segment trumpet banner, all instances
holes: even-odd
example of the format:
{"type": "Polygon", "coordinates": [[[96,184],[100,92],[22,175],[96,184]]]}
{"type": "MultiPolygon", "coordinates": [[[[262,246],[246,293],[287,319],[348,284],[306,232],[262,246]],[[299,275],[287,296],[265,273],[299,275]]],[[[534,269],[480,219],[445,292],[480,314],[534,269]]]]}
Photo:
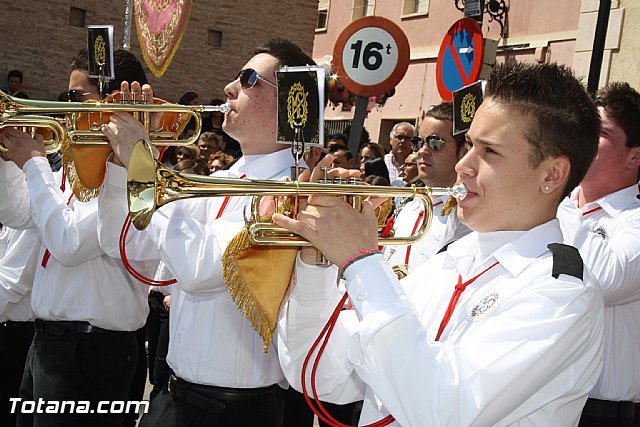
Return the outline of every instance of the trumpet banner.
{"type": "Polygon", "coordinates": [[[177,50],[187,27],[192,5],[191,0],[134,0],[134,12],[138,38],[144,58],[149,68],[156,77],[161,77],[167,69],[177,50]]]}

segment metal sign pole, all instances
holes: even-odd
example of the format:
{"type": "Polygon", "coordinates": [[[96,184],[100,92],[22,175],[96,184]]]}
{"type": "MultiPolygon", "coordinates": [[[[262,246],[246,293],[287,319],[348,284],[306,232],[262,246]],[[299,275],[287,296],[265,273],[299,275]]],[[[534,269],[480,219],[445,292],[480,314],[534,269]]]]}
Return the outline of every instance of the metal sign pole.
{"type": "Polygon", "coordinates": [[[132,4],[132,0],[125,0],[125,11],[124,24],[123,43],[122,48],[127,51],[131,50],[130,49],[131,24],[132,10],[133,9],[132,4]]]}

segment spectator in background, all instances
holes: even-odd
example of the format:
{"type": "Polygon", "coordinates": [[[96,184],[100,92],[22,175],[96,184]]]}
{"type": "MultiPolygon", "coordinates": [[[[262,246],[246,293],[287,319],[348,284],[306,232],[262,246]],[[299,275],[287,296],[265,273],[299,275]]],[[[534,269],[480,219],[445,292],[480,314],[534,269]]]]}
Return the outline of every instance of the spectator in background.
{"type": "Polygon", "coordinates": [[[360,151],[360,163],[378,158],[384,158],[385,155],[384,148],[380,145],[376,143],[371,143],[371,142],[363,145],[360,151]]]}
{"type": "Polygon", "coordinates": [[[29,99],[29,96],[25,93],[21,91],[23,82],[23,73],[19,70],[11,70],[7,76],[7,88],[6,92],[11,96],[20,98],[29,99]]]}
{"type": "Polygon", "coordinates": [[[348,169],[352,169],[354,166],[354,160],[353,155],[348,149],[344,148],[339,148],[334,152],[332,152],[333,158],[333,162],[331,166],[333,168],[339,168],[337,167],[348,169]]]}
{"type": "Polygon", "coordinates": [[[219,151],[211,156],[209,165],[210,173],[213,173],[225,169],[228,165],[234,161],[234,157],[230,155],[221,151],[219,151]]]}
{"type": "Polygon", "coordinates": [[[209,167],[202,159],[196,158],[194,159],[186,159],[179,162],[174,168],[175,171],[188,174],[209,175],[209,167]]]}
{"type": "Polygon", "coordinates": [[[198,147],[193,144],[188,144],[190,145],[179,146],[175,148],[176,154],[176,162],[177,160],[176,166],[180,162],[185,160],[196,159],[200,157],[200,151],[198,147]]]}
{"type": "Polygon", "coordinates": [[[419,181],[417,164],[418,158],[418,153],[413,152],[405,160],[401,167],[402,175],[402,186],[407,185],[411,185],[415,181],[419,181]]]}
{"type": "Polygon", "coordinates": [[[412,139],[415,134],[415,127],[411,124],[407,122],[401,122],[394,125],[390,133],[391,141],[391,152],[385,155],[385,162],[389,171],[390,180],[393,184],[395,180],[401,176],[401,166],[407,157],[412,151],[412,139]]]}
{"type": "Polygon", "coordinates": [[[204,132],[200,137],[197,142],[197,146],[200,151],[199,157],[203,160],[208,164],[212,155],[216,153],[225,149],[225,145],[224,140],[222,136],[214,132],[204,132]]]}
{"type": "Polygon", "coordinates": [[[347,148],[348,144],[348,139],[346,135],[342,133],[334,133],[336,134],[331,134],[327,136],[327,140],[326,147],[329,152],[334,152],[337,148],[333,148],[339,146],[343,148],[347,148]]]}

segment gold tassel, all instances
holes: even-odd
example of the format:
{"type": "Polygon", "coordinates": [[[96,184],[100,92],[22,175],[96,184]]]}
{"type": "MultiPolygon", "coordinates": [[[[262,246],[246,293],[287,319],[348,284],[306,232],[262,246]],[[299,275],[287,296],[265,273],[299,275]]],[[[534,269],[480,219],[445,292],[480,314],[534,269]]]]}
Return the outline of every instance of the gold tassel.
{"type": "Polygon", "coordinates": [[[454,196],[449,196],[446,202],[441,211],[440,215],[442,216],[446,216],[450,214],[456,206],[457,204],[457,200],[454,196]]]}
{"type": "Polygon", "coordinates": [[[70,184],[77,199],[82,202],[86,202],[98,196],[100,192],[100,188],[90,189],[84,186],[79,179],[77,173],[73,159],[73,149],[69,139],[65,138],[62,143],[61,150],[61,155],[63,163],[63,167],[68,181],[70,184]]]}

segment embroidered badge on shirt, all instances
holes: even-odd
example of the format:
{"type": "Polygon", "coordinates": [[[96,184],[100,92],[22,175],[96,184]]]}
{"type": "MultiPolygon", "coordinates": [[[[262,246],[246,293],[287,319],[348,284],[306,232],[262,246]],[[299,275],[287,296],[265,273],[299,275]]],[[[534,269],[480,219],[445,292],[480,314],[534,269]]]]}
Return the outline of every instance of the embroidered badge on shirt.
{"type": "Polygon", "coordinates": [[[600,226],[593,231],[605,240],[608,236],[603,226],[600,226]]]}
{"type": "Polygon", "coordinates": [[[476,306],[472,308],[469,314],[471,320],[476,320],[490,312],[493,307],[495,307],[499,299],[499,295],[496,291],[485,296],[476,306]]]}

